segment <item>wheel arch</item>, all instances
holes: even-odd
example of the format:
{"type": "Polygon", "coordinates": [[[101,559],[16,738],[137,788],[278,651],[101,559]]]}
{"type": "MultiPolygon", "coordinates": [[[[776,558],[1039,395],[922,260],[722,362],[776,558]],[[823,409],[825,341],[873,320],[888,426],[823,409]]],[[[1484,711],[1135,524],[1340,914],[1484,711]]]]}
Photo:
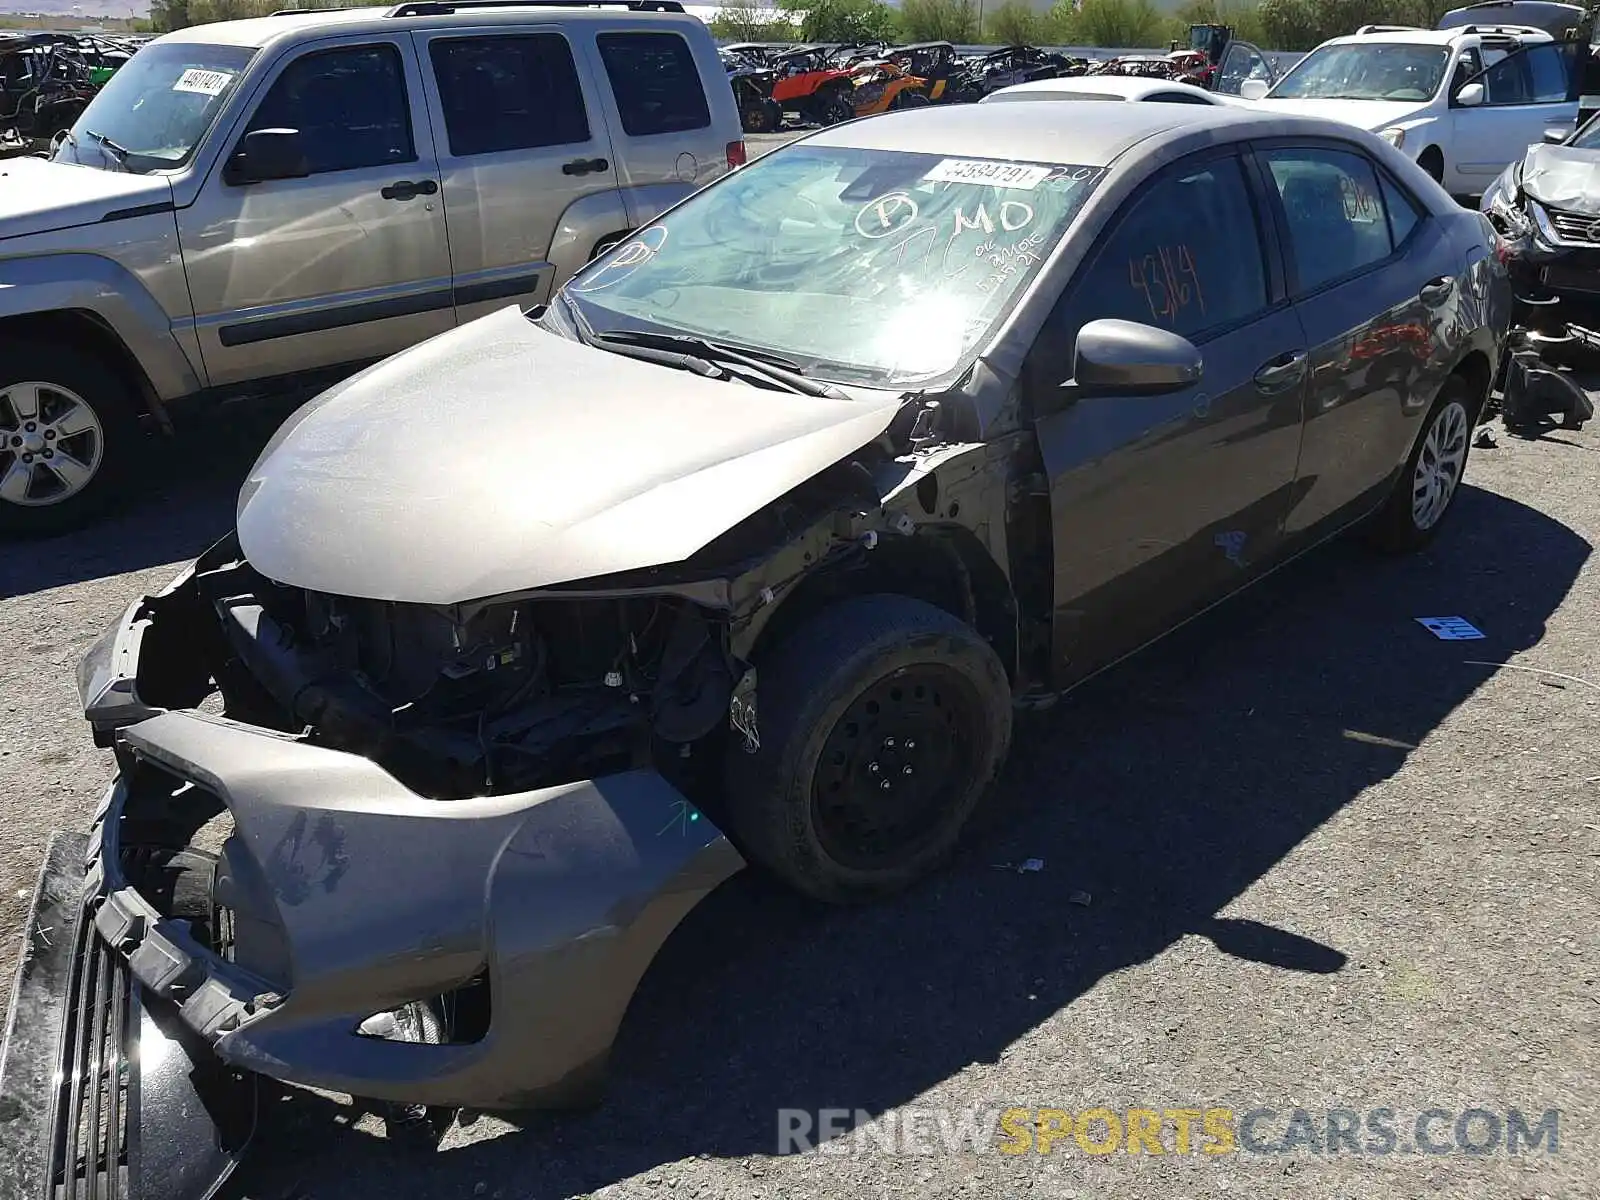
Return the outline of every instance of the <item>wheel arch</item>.
{"type": "Polygon", "coordinates": [[[1004,572],[972,530],[956,524],[927,524],[908,535],[887,535],[863,556],[812,573],[785,595],[773,613],[767,618],[753,644],[749,657],[759,665],[762,655],[820,611],[844,599],[869,594],[895,594],[924,601],[971,625],[994,649],[1015,685],[1018,665],[1018,624],[1016,599],[1004,572]]]}
{"type": "Polygon", "coordinates": [[[32,312],[0,317],[0,338],[29,342],[44,341],[63,341],[87,346],[131,382],[143,405],[145,412],[165,432],[171,433],[172,425],[169,415],[141,362],[116,330],[102,315],[89,309],[68,308],[39,312],[32,312]]]}

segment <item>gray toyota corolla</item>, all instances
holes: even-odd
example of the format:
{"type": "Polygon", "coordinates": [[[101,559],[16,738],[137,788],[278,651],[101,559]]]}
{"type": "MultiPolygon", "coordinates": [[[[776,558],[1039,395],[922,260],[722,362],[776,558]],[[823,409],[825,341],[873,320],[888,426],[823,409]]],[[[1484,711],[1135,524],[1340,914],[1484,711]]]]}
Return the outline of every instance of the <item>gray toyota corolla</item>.
{"type": "Polygon", "coordinates": [[[1394,550],[1421,546],[1448,516],[1507,330],[1510,294],[1487,227],[1383,141],[1353,128],[1232,108],[1102,105],[1089,123],[1069,104],[918,109],[822,130],[711,185],[588,266],[542,311],[503,310],[376,365],[306,405],[276,434],[243,484],[235,529],[162,592],[134,601],[81,665],[84,714],[118,767],[89,835],[57,835],[39,883],[0,1081],[0,1194],[202,1196],[227,1169],[251,1130],[252,1085],[263,1076],[416,1107],[557,1105],[592,1097],[635,983],[682,915],[747,860],[821,901],[854,902],[907,886],[949,854],[1007,755],[1014,706],[1053,697],[1319,541],[1356,524],[1394,550]]]}

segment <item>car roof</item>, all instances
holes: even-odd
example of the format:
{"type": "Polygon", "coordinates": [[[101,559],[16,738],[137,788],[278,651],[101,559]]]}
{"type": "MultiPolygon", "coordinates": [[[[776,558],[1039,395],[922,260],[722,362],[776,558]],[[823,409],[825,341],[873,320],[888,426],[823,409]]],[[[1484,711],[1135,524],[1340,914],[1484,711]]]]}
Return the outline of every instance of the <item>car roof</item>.
{"type": "Polygon", "coordinates": [[[1289,133],[1311,133],[1343,137],[1360,136],[1352,127],[1316,118],[1289,118],[1275,110],[1239,105],[1099,104],[1093,121],[1084,121],[1074,105],[1042,103],[1009,103],[919,107],[846,122],[819,130],[797,144],[937,154],[960,157],[1105,167],[1138,143],[1159,143],[1194,132],[1197,127],[1211,127],[1218,142],[1289,133]]]}
{"type": "Polygon", "coordinates": [[[1128,100],[1140,100],[1154,93],[1177,91],[1204,97],[1208,103],[1216,102],[1212,93],[1194,85],[1166,79],[1132,76],[1099,75],[1035,80],[1000,88],[983,99],[987,101],[996,96],[1025,95],[1093,94],[1112,95],[1128,100]]]}
{"type": "Polygon", "coordinates": [[[478,26],[526,24],[532,17],[548,21],[643,22],[702,26],[703,22],[690,14],[635,11],[621,5],[596,8],[577,3],[571,7],[538,2],[525,7],[485,8],[464,7],[454,12],[391,17],[392,6],[378,6],[338,9],[284,11],[279,15],[195,25],[159,37],[157,43],[194,43],[259,48],[306,33],[328,30],[343,32],[397,32],[416,28],[451,27],[469,23],[478,26]]]}
{"type": "Polygon", "coordinates": [[[1529,42],[1550,40],[1550,35],[1532,27],[1494,27],[1486,22],[1483,27],[1465,26],[1446,29],[1426,29],[1391,26],[1370,26],[1351,34],[1329,39],[1318,46],[1349,44],[1392,44],[1397,43],[1442,46],[1451,46],[1465,39],[1474,39],[1492,32],[1502,33],[1514,28],[1517,39],[1529,42]]]}

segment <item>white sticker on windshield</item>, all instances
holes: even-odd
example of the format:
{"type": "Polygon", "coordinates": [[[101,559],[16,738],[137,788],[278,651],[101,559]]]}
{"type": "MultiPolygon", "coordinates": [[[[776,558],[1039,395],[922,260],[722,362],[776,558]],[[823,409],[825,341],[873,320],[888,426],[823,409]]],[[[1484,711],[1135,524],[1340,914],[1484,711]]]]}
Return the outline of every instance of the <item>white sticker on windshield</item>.
{"type": "Polygon", "coordinates": [[[172,90],[176,92],[188,92],[214,97],[222,92],[234,76],[229,72],[190,68],[185,70],[173,85],[172,90]]]}
{"type": "Polygon", "coordinates": [[[987,160],[944,159],[923,176],[924,181],[970,183],[1011,189],[1032,190],[1051,173],[1051,167],[987,160]]]}

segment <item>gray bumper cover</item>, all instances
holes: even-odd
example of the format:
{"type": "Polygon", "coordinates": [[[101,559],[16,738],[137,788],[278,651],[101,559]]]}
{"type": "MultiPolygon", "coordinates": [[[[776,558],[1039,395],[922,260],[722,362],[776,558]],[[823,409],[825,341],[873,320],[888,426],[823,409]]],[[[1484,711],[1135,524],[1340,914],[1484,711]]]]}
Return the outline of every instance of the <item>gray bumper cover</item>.
{"type": "Polygon", "coordinates": [[[101,936],[123,954],[140,984],[177,1005],[184,1021],[227,1063],[293,1082],[380,1099],[486,1108],[580,1104],[596,1098],[611,1044],[639,979],[667,936],[687,911],[744,863],[722,834],[654,771],[632,772],[523,794],[445,802],[419,797],[365,758],[190,712],[169,712],[120,730],[124,749],[212,792],[225,804],[287,950],[287,979],[262,979],[216,956],[189,936],[186,922],[164,919],[121,877],[116,831],[130,791],[124,778],[111,785],[91,832],[90,885],[104,890],[93,920],[101,936]],[[445,992],[486,970],[492,998],[487,1036],[474,1044],[418,1045],[360,1035],[356,1027],[370,1015],[445,992]]]}

